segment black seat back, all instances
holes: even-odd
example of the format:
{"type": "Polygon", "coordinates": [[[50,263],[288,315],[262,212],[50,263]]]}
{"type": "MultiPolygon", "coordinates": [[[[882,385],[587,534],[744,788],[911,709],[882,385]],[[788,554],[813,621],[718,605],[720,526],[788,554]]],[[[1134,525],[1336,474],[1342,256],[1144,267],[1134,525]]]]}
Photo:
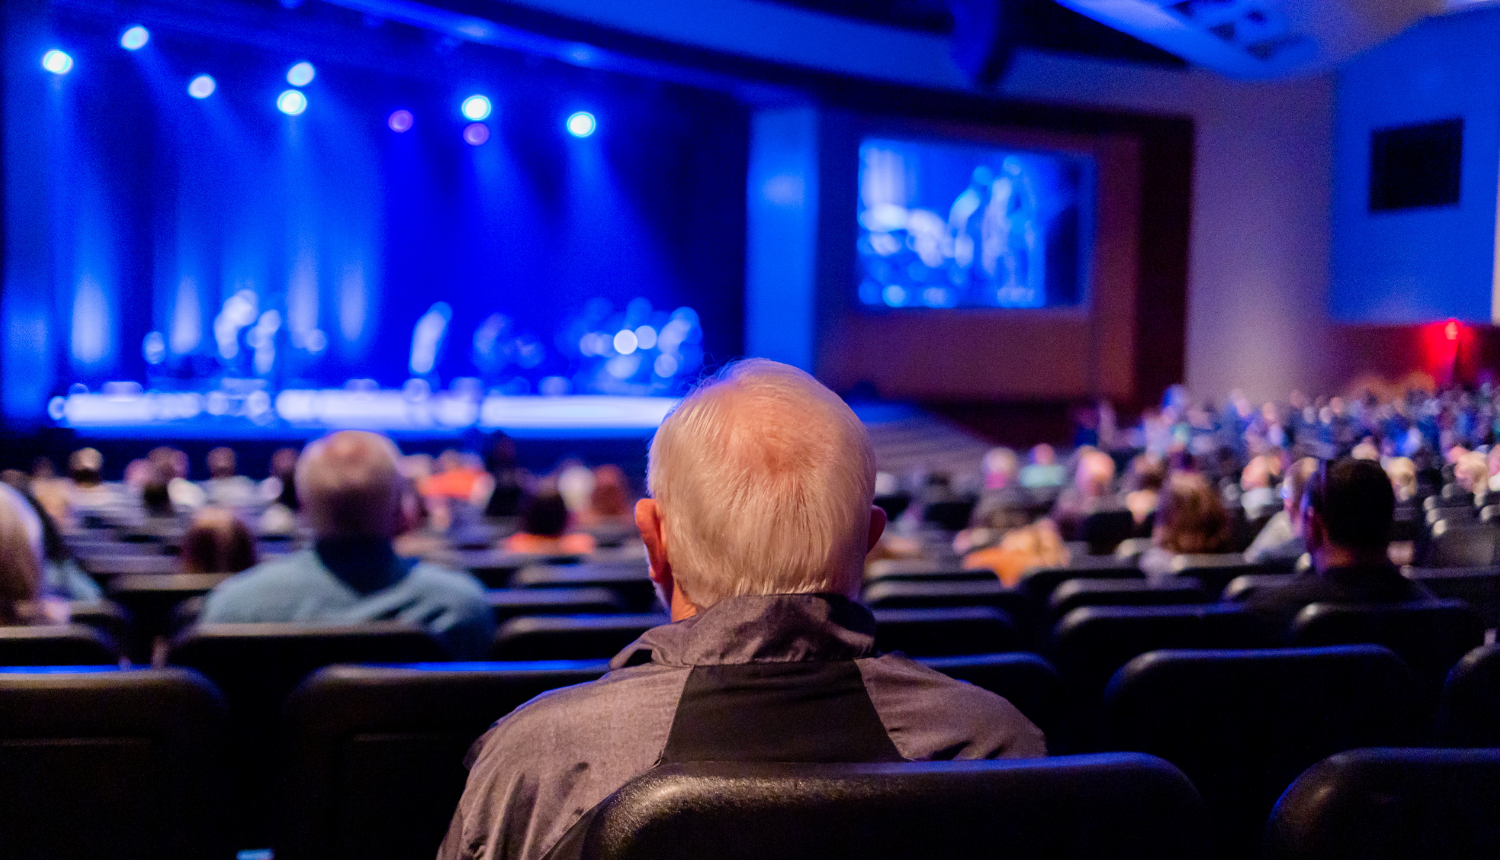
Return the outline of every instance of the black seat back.
{"type": "Polygon", "coordinates": [[[223,837],[222,749],[225,713],[222,700],[211,684],[196,673],[178,669],[129,671],[110,669],[88,672],[0,672],[0,857],[64,860],[183,858],[187,860],[221,860],[228,855],[223,837]]]}
{"type": "Polygon", "coordinates": [[[115,643],[96,628],[80,624],[62,625],[0,626],[0,666],[57,666],[118,665],[120,660],[120,653],[115,643]]]}
{"type": "Polygon", "coordinates": [[[925,559],[885,559],[869,563],[866,574],[866,582],[872,584],[881,582],[907,580],[930,583],[943,581],[982,582],[997,581],[993,570],[978,568],[963,568],[961,560],[955,558],[943,559],[925,559]]]}
{"type": "Polygon", "coordinates": [[[1500,567],[1478,567],[1474,568],[1443,568],[1439,569],[1409,568],[1403,571],[1408,578],[1422,585],[1439,598],[1464,600],[1479,612],[1487,628],[1500,627],[1500,567]]]}
{"type": "Polygon", "coordinates": [[[1492,858],[1500,855],[1500,786],[1500,750],[1364,749],[1341,753],[1316,764],[1299,777],[1278,802],[1266,830],[1266,860],[1338,860],[1444,858],[1492,858]]]}
{"type": "Polygon", "coordinates": [[[1484,626],[1476,611],[1461,601],[1431,601],[1421,603],[1374,605],[1313,604],[1303,608],[1294,620],[1291,633],[1293,644],[1305,647],[1365,643],[1382,645],[1392,650],[1406,661],[1413,675],[1417,720],[1429,720],[1435,713],[1442,685],[1450,669],[1468,652],[1484,643],[1484,626]]]}
{"type": "Polygon", "coordinates": [[[648,564],[643,559],[629,562],[608,564],[586,563],[571,565],[534,565],[523,568],[511,578],[511,588],[608,588],[616,593],[631,612],[650,612],[657,606],[657,594],[648,574],[648,564]]]}
{"type": "Polygon", "coordinates": [[[1445,745],[1471,747],[1500,747],[1500,645],[1493,644],[1477,648],[1467,654],[1449,673],[1443,689],[1437,727],[1437,740],[1445,745]]]}
{"type": "Polygon", "coordinates": [[[128,613],[119,605],[107,600],[96,600],[92,601],[71,601],[67,603],[70,623],[88,626],[104,634],[110,641],[118,644],[127,641],[130,632],[131,622],[128,613]]]}
{"type": "Polygon", "coordinates": [[[1135,658],[1117,673],[1106,691],[1100,741],[1105,749],[1145,752],[1165,758],[1183,770],[1199,789],[1207,803],[1219,857],[1254,857],[1262,825],[1280,793],[1305,768],[1332,753],[1361,746],[1404,742],[1408,721],[1409,672],[1397,656],[1379,646],[1348,646],[1323,649],[1282,649],[1235,651],[1158,651],[1135,658]]]}
{"type": "Polygon", "coordinates": [[[659,767],[627,784],[601,804],[581,841],[579,856],[593,860],[656,860],[775,857],[785,860],[888,860],[930,857],[957,860],[1004,857],[1053,858],[1182,858],[1198,856],[1202,805],[1189,782],[1169,764],[1146,756],[1090,756],[1074,758],[910,764],[814,765],[711,763],[659,767]]]}
{"type": "Polygon", "coordinates": [[[1259,589],[1279,587],[1289,581],[1290,574],[1282,573],[1264,574],[1250,574],[1237,576],[1226,584],[1220,595],[1221,600],[1227,602],[1244,602],[1259,589]]]}
{"type": "Polygon", "coordinates": [[[301,684],[288,701],[283,723],[283,784],[286,794],[276,846],[277,858],[311,860],[429,860],[441,842],[468,775],[463,761],[470,746],[497,720],[542,692],[599,678],[606,668],[604,663],[471,663],[375,667],[335,666],[318,671],[301,684]]]}
{"type": "Polygon", "coordinates": [[[1434,524],[1422,559],[1424,566],[1437,568],[1448,567],[1471,567],[1490,566],[1500,562],[1500,525],[1488,523],[1482,524],[1443,520],[1434,524]]]}
{"type": "Polygon", "coordinates": [[[491,660],[508,661],[563,660],[607,660],[631,644],[650,628],[669,623],[669,617],[658,614],[627,614],[587,616],[521,616],[510,619],[499,627],[489,656],[491,660]]]}
{"type": "Polygon", "coordinates": [[[532,615],[610,614],[626,612],[625,605],[616,592],[606,588],[525,588],[488,590],[485,596],[493,611],[496,624],[501,624],[513,617],[532,615]]]}
{"type": "Polygon", "coordinates": [[[1018,650],[1022,642],[1010,620],[1002,611],[989,607],[964,607],[944,609],[883,609],[874,611],[876,623],[876,646],[882,651],[899,651],[913,657],[934,657],[996,653],[1018,650]]]}
{"type": "Polygon", "coordinates": [[[1116,671],[1139,654],[1162,649],[1212,649],[1269,647],[1276,644],[1274,634],[1257,618],[1232,606],[1214,605],[1150,607],[1084,607],[1072,611],[1057,624],[1052,647],[1053,662],[1064,680],[1067,709],[1064,729],[1056,739],[1056,747],[1069,750],[1093,750],[1097,741],[1098,712],[1105,687],[1116,671]]]}
{"type": "Polygon", "coordinates": [[[1139,606],[1201,604],[1212,598],[1196,580],[1186,577],[1175,577],[1168,580],[1107,579],[1072,579],[1061,584],[1053,591],[1050,603],[1051,618],[1057,619],[1082,606],[1139,606]]]}
{"type": "Polygon", "coordinates": [[[937,609],[973,606],[991,607],[1006,613],[1025,642],[1031,642],[1037,631],[1029,600],[1019,591],[1003,587],[992,575],[987,578],[975,581],[942,581],[882,580],[871,583],[864,589],[862,601],[873,609],[937,609]]]}
{"type": "Polygon", "coordinates": [[[317,669],[337,663],[399,663],[446,660],[440,644],[423,629],[395,622],[352,625],[268,623],[205,625],[188,628],[173,640],[166,657],[170,664],[193,668],[204,674],[222,690],[229,706],[230,760],[236,776],[233,788],[234,828],[239,848],[263,848],[271,845],[271,816],[277,729],[285,701],[300,682],[317,669]]]}
{"type": "Polygon", "coordinates": [[[107,591],[110,600],[122,606],[132,618],[132,634],[127,650],[133,662],[150,663],[154,639],[172,635],[174,614],[178,605],[191,598],[205,595],[220,583],[230,578],[231,574],[173,574],[131,574],[116,576],[109,581],[107,591]]]}
{"type": "Polygon", "coordinates": [[[1055,668],[1046,660],[1035,654],[1023,652],[1002,653],[921,659],[921,663],[955,679],[967,682],[1005,698],[1046,734],[1050,734],[1057,724],[1061,705],[1061,681],[1055,668]]]}
{"type": "Polygon", "coordinates": [[[1231,580],[1244,575],[1259,575],[1277,572],[1277,568],[1268,564],[1246,562],[1242,554],[1214,554],[1210,555],[1181,555],[1173,559],[1171,567],[1174,574],[1194,578],[1212,595],[1220,594],[1231,580]]]}
{"type": "Polygon", "coordinates": [[[922,521],[936,526],[948,532],[957,532],[969,526],[972,513],[977,503],[977,497],[928,503],[922,510],[922,521]]]}
{"type": "Polygon", "coordinates": [[[1112,557],[1086,557],[1074,560],[1069,566],[1032,568],[1023,574],[1016,587],[1029,597],[1038,612],[1045,614],[1053,591],[1064,582],[1073,579],[1144,579],[1134,559],[1119,559],[1112,557]]]}
{"type": "Polygon", "coordinates": [[[1102,510],[1086,515],[1078,525],[1078,538],[1087,544],[1091,555],[1107,555],[1113,553],[1122,542],[1132,537],[1136,527],[1134,516],[1128,509],[1121,508],[1109,510],[1102,510]]]}

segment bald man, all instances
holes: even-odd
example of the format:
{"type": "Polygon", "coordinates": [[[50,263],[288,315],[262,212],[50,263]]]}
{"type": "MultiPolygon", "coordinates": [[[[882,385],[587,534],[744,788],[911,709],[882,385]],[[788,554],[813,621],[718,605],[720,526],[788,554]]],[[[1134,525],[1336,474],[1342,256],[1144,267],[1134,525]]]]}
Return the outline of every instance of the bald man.
{"type": "Polygon", "coordinates": [[[489,650],[494,631],[493,615],[481,584],[470,575],[395,555],[391,541],[403,528],[396,447],[388,438],[372,433],[345,430],[310,444],[297,462],[295,482],[302,513],[317,539],[314,548],[262,563],[220,584],[208,595],[199,623],[313,622],[354,624],[375,621],[405,621],[425,627],[458,659],[482,659],[489,650]]]}
{"type": "Polygon", "coordinates": [[[474,746],[469,780],[439,855],[440,860],[575,857],[595,806],[623,784],[659,764],[715,760],[798,762],[881,762],[1043,756],[1043,734],[1005,699],[874,647],[874,616],[858,602],[864,559],[885,528],[885,512],[873,505],[875,466],[871,441],[856,416],[837,396],[800,370],[760,359],[734,364],[689,395],[663,423],[651,443],[648,478],[652,497],[637,503],[636,521],[648,551],[651,575],[674,622],[651,630],[615,658],[605,678],[539,697],[502,719],[474,746]]]}

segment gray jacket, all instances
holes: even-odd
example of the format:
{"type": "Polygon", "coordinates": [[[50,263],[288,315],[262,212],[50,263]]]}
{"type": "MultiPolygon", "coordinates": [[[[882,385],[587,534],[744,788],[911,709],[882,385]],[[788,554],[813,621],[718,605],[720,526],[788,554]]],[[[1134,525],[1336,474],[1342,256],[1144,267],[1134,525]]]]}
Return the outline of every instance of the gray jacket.
{"type": "Polygon", "coordinates": [[[909,761],[1045,756],[1044,735],[1005,699],[915,663],[902,655],[875,652],[873,615],[857,603],[830,594],[727,598],[694,618],[650,630],[611,662],[611,671],[600,680],[543,694],[502,719],[474,745],[467,785],[438,856],[442,860],[536,860],[551,851],[600,802],[631,779],[662,763],[714,760],[818,762],[909,761]]]}

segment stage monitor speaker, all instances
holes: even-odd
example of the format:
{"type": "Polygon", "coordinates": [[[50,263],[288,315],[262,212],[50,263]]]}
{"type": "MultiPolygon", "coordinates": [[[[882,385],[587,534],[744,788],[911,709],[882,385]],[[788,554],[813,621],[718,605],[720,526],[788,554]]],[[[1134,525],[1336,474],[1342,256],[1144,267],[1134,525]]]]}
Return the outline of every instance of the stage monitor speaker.
{"type": "Polygon", "coordinates": [[[948,0],[948,6],[954,22],[950,42],[954,62],[976,86],[985,89],[993,88],[1006,74],[1016,47],[1013,15],[1007,7],[1007,0],[948,0]]]}

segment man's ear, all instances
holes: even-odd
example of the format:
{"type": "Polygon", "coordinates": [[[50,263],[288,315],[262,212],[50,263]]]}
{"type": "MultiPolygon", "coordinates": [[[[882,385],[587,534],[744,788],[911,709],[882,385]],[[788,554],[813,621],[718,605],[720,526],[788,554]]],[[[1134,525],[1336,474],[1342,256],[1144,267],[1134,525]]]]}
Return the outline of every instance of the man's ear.
{"type": "Polygon", "coordinates": [[[866,554],[873,550],[883,534],[888,522],[887,512],[883,508],[872,504],[871,509],[867,541],[866,554]]]}
{"type": "Polygon", "coordinates": [[[635,521],[648,555],[651,579],[668,594],[672,592],[673,582],[660,508],[654,499],[642,498],[635,506],[635,521]]]}

